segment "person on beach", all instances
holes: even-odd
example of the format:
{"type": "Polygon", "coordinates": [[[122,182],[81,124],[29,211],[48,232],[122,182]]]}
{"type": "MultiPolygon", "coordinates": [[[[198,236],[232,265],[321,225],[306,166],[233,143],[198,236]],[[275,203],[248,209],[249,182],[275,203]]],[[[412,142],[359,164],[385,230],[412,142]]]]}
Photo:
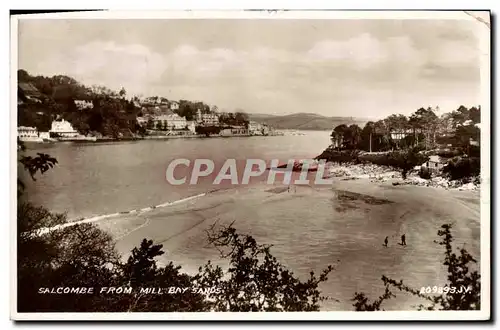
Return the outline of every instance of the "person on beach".
{"type": "Polygon", "coordinates": [[[387,235],[384,241],[384,246],[387,247],[388,247],[388,237],[387,235]]]}
{"type": "Polygon", "coordinates": [[[406,246],[406,237],[404,233],[401,237],[401,245],[406,246]]]}

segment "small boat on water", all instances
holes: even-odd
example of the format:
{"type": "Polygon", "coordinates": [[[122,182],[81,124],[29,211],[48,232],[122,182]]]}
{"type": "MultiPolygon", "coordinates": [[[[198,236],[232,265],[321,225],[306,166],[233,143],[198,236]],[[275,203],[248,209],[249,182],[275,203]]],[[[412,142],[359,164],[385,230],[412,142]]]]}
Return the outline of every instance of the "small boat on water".
{"type": "MultiPolygon", "coordinates": [[[[316,162],[312,162],[300,161],[295,161],[293,166],[292,171],[297,172],[298,172],[302,171],[303,165],[306,164],[308,165],[308,172],[314,172],[318,170],[318,165],[316,162]]],[[[284,169],[286,170],[288,166],[288,164],[283,164],[273,169],[284,169]]]]}

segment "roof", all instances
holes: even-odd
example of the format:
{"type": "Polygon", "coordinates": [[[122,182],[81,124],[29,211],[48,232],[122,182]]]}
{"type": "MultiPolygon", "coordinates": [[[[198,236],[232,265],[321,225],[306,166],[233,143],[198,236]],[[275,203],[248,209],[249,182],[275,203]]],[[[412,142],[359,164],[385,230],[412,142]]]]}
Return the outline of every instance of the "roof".
{"type": "Polygon", "coordinates": [[[431,162],[442,163],[446,163],[447,161],[447,159],[437,155],[433,155],[429,156],[429,158],[430,163],[431,162]]]}
{"type": "Polygon", "coordinates": [[[18,83],[18,86],[24,94],[24,95],[29,96],[33,96],[38,97],[42,96],[42,93],[31,83],[26,83],[22,82],[24,83],[18,83]]]}

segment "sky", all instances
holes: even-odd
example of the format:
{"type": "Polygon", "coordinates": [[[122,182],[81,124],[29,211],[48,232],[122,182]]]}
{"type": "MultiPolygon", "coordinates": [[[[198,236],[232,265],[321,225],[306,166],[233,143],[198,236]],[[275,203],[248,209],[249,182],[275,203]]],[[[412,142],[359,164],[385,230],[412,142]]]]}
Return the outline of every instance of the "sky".
{"type": "Polygon", "coordinates": [[[450,111],[462,104],[468,106],[480,104],[480,71],[478,33],[482,32],[480,23],[465,20],[364,20],[360,19],[326,20],[272,20],[240,19],[236,20],[194,19],[105,20],[101,19],[38,19],[20,20],[18,30],[18,66],[33,75],[68,75],[87,85],[98,84],[117,90],[124,86],[128,95],[161,96],[174,100],[184,99],[204,102],[227,111],[238,109],[251,113],[286,114],[302,112],[315,113],[327,116],[346,116],[364,118],[381,118],[394,113],[410,114],[420,107],[438,106],[445,111],[450,111]]]}

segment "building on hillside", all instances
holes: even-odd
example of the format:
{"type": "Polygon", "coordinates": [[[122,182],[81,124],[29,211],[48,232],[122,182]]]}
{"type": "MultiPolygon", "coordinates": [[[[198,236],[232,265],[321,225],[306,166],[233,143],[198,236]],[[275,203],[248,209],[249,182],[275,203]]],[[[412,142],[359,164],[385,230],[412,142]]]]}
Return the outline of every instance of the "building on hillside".
{"type": "Polygon", "coordinates": [[[261,135],[263,134],[262,129],[263,128],[261,124],[257,122],[253,121],[250,121],[248,124],[248,128],[249,134],[254,135],[261,135]]]}
{"type": "Polygon", "coordinates": [[[175,130],[185,129],[187,125],[187,122],[185,117],[182,117],[175,113],[172,113],[167,115],[167,122],[169,129],[177,129],[175,130]]]}
{"type": "Polygon", "coordinates": [[[196,116],[196,120],[199,125],[204,126],[218,126],[219,124],[219,119],[217,115],[212,113],[208,113],[202,114],[200,109],[198,111],[196,116]]]}
{"type": "Polygon", "coordinates": [[[76,106],[79,110],[92,109],[94,106],[92,102],[93,101],[83,100],[74,100],[76,106]]]}
{"type": "Polygon", "coordinates": [[[145,116],[141,117],[137,117],[136,120],[138,124],[138,125],[143,127],[147,126],[147,124],[150,118],[149,116],[145,116]]]}
{"type": "Polygon", "coordinates": [[[167,129],[170,130],[181,130],[186,128],[187,124],[185,117],[181,117],[178,115],[174,113],[167,113],[169,114],[164,114],[157,116],[155,116],[152,118],[154,122],[155,126],[155,128],[159,126],[159,122],[162,127],[167,129]]]}
{"type": "Polygon", "coordinates": [[[35,127],[22,126],[18,126],[18,138],[22,141],[35,141],[39,140],[39,136],[38,131],[35,127]]]}
{"type": "Polygon", "coordinates": [[[480,147],[478,146],[480,146],[480,142],[477,140],[472,139],[474,138],[470,138],[469,141],[469,145],[474,146],[480,147]]]}
{"type": "Polygon", "coordinates": [[[421,166],[430,169],[428,170],[435,173],[441,171],[446,164],[448,160],[444,158],[437,155],[431,155],[430,157],[429,155],[429,160],[421,166]]]}
{"type": "Polygon", "coordinates": [[[51,129],[49,133],[58,137],[69,138],[73,138],[78,136],[79,134],[72,126],[69,122],[63,119],[61,120],[56,120],[52,122],[51,129]]]}
{"type": "Polygon", "coordinates": [[[246,127],[242,126],[233,126],[230,128],[226,128],[221,130],[219,134],[219,135],[224,136],[246,136],[250,134],[248,129],[246,127]]]}
{"type": "Polygon", "coordinates": [[[260,129],[260,125],[259,123],[254,121],[250,121],[248,124],[248,129],[250,133],[257,131],[260,129]]]}
{"type": "Polygon", "coordinates": [[[179,102],[175,101],[170,101],[170,105],[169,103],[170,109],[174,111],[179,109],[179,102]]]}
{"type": "Polygon", "coordinates": [[[196,133],[196,125],[195,121],[186,121],[186,124],[189,131],[193,133],[196,133]]]}
{"type": "Polygon", "coordinates": [[[413,131],[410,129],[402,129],[400,130],[392,130],[390,133],[392,141],[393,140],[398,141],[404,139],[404,138],[413,134],[413,131]]]}
{"type": "Polygon", "coordinates": [[[45,140],[49,140],[50,138],[50,133],[48,132],[40,132],[38,133],[39,137],[40,138],[45,140]]]}

